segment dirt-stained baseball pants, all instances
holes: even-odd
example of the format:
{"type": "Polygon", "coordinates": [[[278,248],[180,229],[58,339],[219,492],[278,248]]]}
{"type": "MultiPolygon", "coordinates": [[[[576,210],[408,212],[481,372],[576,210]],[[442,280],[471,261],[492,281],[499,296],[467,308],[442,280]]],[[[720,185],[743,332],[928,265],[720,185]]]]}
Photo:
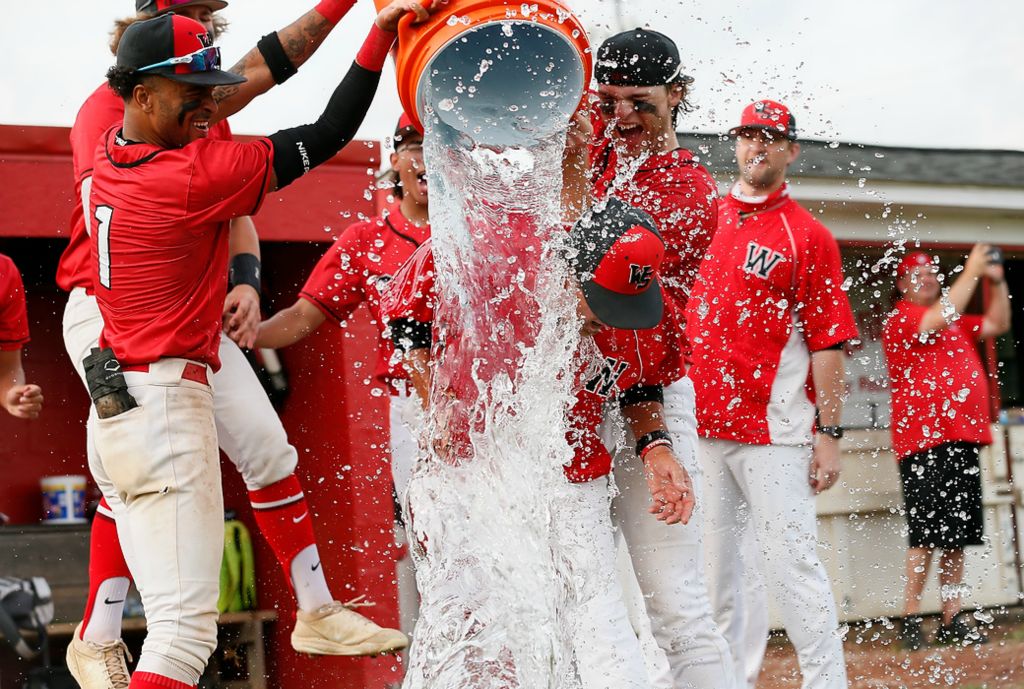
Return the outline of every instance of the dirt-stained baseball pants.
{"type": "MultiPolygon", "coordinates": [[[[294,473],[298,454],[288,442],[286,434],[256,375],[238,347],[223,335],[220,350],[222,366],[202,392],[193,381],[182,381],[164,369],[176,367],[161,360],[149,373],[126,372],[126,379],[144,411],[134,410],[109,420],[90,419],[87,443],[90,467],[115,516],[120,544],[144,602],[149,632],[139,668],[195,684],[216,644],[216,603],[223,542],[223,508],[218,443],[238,469],[250,491],[268,486],[294,473]],[[154,484],[134,485],[146,476],[122,470],[119,465],[148,466],[156,482],[164,478],[163,494],[139,498],[141,488],[152,488],[154,484]],[[110,458],[103,452],[118,452],[110,458]],[[142,453],[133,458],[126,453],[142,453]]],[[[97,343],[104,323],[94,297],[77,288],[70,294],[63,321],[65,347],[84,383],[83,359],[97,343]]]]}
{"type": "Polygon", "coordinates": [[[796,651],[803,678],[802,689],[845,689],[848,685],[834,599],[827,576],[817,552],[817,531],[814,495],[808,481],[811,453],[810,446],[750,445],[726,441],[701,439],[699,454],[704,476],[707,556],[712,599],[717,620],[736,657],[737,686],[745,685],[749,662],[743,655],[747,640],[742,576],[743,568],[741,552],[747,518],[752,525],[760,550],[760,569],[796,651]]]}
{"type": "Polygon", "coordinates": [[[613,502],[615,521],[625,540],[639,587],[643,595],[654,638],[666,656],[675,688],[680,689],[711,687],[729,689],[735,686],[732,680],[732,658],[727,644],[715,623],[706,583],[702,541],[704,528],[702,478],[696,456],[697,442],[693,384],[687,377],[665,388],[664,395],[665,423],[672,435],[674,453],[690,474],[694,487],[697,506],[688,524],[664,525],[649,514],[650,495],[640,462],[634,451],[635,441],[627,429],[625,445],[615,456],[614,478],[620,492],[613,502]]]}

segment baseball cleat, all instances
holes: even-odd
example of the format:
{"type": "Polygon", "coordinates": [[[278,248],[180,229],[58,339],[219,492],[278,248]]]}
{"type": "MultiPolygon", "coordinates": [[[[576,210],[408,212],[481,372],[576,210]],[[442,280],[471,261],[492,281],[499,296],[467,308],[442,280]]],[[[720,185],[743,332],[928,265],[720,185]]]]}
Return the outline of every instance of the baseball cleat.
{"type": "Polygon", "coordinates": [[[309,612],[299,610],[296,615],[296,625],[291,636],[291,644],[297,652],[321,655],[365,656],[396,652],[408,646],[409,641],[405,634],[398,630],[380,627],[372,621],[336,601],[309,612]]]}
{"type": "Polygon", "coordinates": [[[82,689],[128,689],[130,678],[126,662],[131,662],[131,657],[123,641],[119,639],[114,641],[99,643],[81,639],[81,624],[78,624],[67,650],[66,659],[68,670],[82,689]]]}

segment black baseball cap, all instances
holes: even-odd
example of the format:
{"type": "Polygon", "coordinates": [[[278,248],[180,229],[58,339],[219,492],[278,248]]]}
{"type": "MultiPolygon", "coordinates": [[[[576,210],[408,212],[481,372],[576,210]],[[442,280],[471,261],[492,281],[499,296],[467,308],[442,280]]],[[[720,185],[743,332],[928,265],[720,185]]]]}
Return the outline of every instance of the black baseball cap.
{"type": "Polygon", "coordinates": [[[570,262],[578,278],[581,290],[588,306],[601,321],[611,327],[626,329],[644,329],[656,327],[662,319],[664,307],[661,285],[657,277],[665,254],[665,244],[649,215],[612,197],[576,222],[569,234],[570,262]]]}
{"type": "Polygon", "coordinates": [[[692,77],[683,74],[679,51],[674,41],[660,32],[639,28],[613,35],[599,46],[595,66],[595,76],[599,84],[615,86],[655,86],[679,82],[688,83],[693,81],[692,77]]]}
{"type": "Polygon", "coordinates": [[[220,69],[220,50],[212,45],[212,39],[202,24],[184,16],[168,13],[154,18],[133,23],[125,30],[117,49],[116,66],[141,74],[154,74],[176,81],[203,86],[229,85],[246,82],[245,78],[220,69]]]}
{"type": "Polygon", "coordinates": [[[228,3],[223,0],[136,0],[135,4],[137,13],[144,14],[162,14],[166,12],[172,12],[187,7],[199,5],[208,7],[212,11],[218,11],[227,7],[228,3]]]}

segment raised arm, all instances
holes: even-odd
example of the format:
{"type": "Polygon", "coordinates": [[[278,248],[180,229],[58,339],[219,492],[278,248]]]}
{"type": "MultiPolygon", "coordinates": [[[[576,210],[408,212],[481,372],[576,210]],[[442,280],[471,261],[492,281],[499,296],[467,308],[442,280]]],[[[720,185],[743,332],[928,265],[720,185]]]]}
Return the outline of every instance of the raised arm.
{"type": "Polygon", "coordinates": [[[214,119],[222,120],[246,107],[252,100],[293,75],[320,46],[331,31],[354,4],[356,0],[322,0],[315,7],[284,28],[265,36],[229,70],[248,79],[244,84],[219,87],[213,92],[219,107],[214,119]]]}
{"type": "Polygon", "coordinates": [[[923,315],[919,327],[919,333],[945,329],[965,311],[988,265],[988,256],[991,246],[979,243],[974,246],[967,259],[961,273],[945,293],[923,315]]]}
{"type": "Polygon", "coordinates": [[[330,98],[324,111],[314,123],[282,130],[269,137],[274,148],[273,169],[271,173],[270,188],[275,189],[283,188],[313,168],[327,161],[345,146],[355,135],[373,100],[383,66],[394,39],[399,19],[406,13],[414,13],[416,22],[428,18],[428,12],[415,0],[395,0],[379,13],[353,64],[330,98]]]}
{"type": "Polygon", "coordinates": [[[989,301],[985,311],[980,338],[984,339],[1001,335],[1009,331],[1011,326],[1011,311],[1008,287],[1005,279],[1004,266],[1000,263],[992,263],[986,268],[985,275],[991,287],[989,294],[989,301]]]}

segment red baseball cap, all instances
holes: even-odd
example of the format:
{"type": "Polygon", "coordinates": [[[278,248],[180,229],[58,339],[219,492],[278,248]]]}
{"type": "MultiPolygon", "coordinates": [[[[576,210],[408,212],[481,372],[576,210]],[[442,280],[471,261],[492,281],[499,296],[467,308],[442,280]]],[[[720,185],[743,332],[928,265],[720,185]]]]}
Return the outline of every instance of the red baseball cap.
{"type": "Polygon", "coordinates": [[[571,261],[587,304],[597,317],[608,326],[625,329],[645,329],[657,326],[663,315],[664,303],[658,275],[665,253],[665,245],[650,216],[612,197],[603,208],[593,211],[577,221],[570,232],[567,244],[577,252],[571,261]]]}
{"type": "Polygon", "coordinates": [[[422,134],[413,122],[411,118],[404,111],[399,119],[394,132],[394,140],[396,145],[404,138],[411,135],[422,136],[422,134]]]}
{"type": "Polygon", "coordinates": [[[784,137],[792,141],[797,140],[797,132],[794,117],[788,108],[783,104],[774,100],[762,99],[748,105],[743,111],[740,124],[729,130],[729,135],[736,136],[740,131],[748,129],[759,129],[782,133],[784,137]]]}
{"type": "Polygon", "coordinates": [[[223,0],[136,0],[136,12],[142,14],[162,14],[166,12],[170,12],[187,7],[199,5],[208,7],[212,11],[218,11],[227,7],[228,3],[223,0]]]}
{"type": "Polygon", "coordinates": [[[897,279],[901,279],[907,276],[913,270],[918,267],[925,266],[930,266],[937,269],[938,263],[936,257],[931,256],[924,252],[920,251],[915,251],[906,255],[897,267],[896,274],[897,279]]]}

